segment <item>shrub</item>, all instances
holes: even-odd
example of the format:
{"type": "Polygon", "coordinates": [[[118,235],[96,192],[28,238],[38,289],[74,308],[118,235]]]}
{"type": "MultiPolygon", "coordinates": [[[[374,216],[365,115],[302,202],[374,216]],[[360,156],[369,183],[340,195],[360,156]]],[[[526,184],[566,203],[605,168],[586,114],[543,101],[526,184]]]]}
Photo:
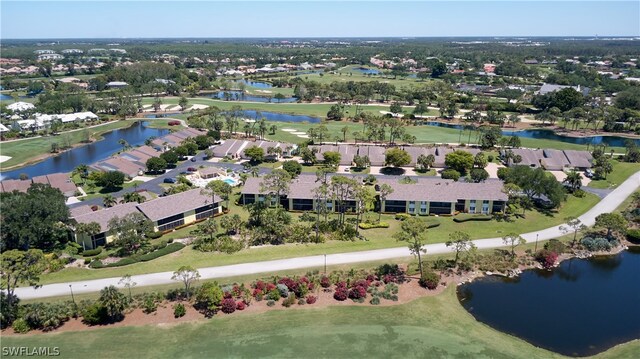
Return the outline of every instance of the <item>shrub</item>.
{"type": "Polygon", "coordinates": [[[543,267],[544,268],[550,268],[554,266],[558,257],[558,254],[552,251],[545,249],[538,251],[535,256],[536,261],[538,261],[543,267]]]}
{"type": "Polygon", "coordinates": [[[544,248],[546,250],[560,254],[566,252],[566,245],[560,241],[556,239],[552,239],[545,243],[544,248]]]}
{"type": "Polygon", "coordinates": [[[12,325],[12,330],[13,328],[14,332],[19,333],[21,334],[26,333],[31,330],[31,329],[28,324],[24,319],[20,318],[14,321],[12,325]]]}
{"type": "Polygon", "coordinates": [[[282,304],[283,306],[288,308],[289,307],[296,303],[296,298],[294,294],[290,294],[287,298],[283,300],[282,304]]]}
{"type": "Polygon", "coordinates": [[[353,300],[356,300],[361,299],[366,297],[367,291],[366,287],[365,287],[358,285],[350,289],[348,293],[348,297],[353,300]]]}
{"type": "Polygon", "coordinates": [[[463,223],[469,221],[489,221],[493,218],[489,215],[483,214],[459,214],[453,218],[453,221],[457,223],[463,223]]]}
{"type": "Polygon", "coordinates": [[[577,189],[572,193],[575,197],[580,198],[584,198],[586,196],[586,192],[584,190],[580,189],[577,189]]]}
{"type": "Polygon", "coordinates": [[[611,242],[609,240],[603,237],[584,237],[581,241],[582,245],[589,251],[610,251],[613,246],[613,244],[617,244],[616,240],[611,242]]]}
{"type": "Polygon", "coordinates": [[[306,304],[305,299],[302,299],[302,298],[298,300],[298,305],[302,305],[306,304]]]}
{"type": "Polygon", "coordinates": [[[238,301],[236,304],[236,310],[242,311],[243,310],[246,308],[246,304],[242,301],[238,301]]]}
{"type": "Polygon", "coordinates": [[[163,232],[154,232],[153,231],[145,233],[145,237],[149,238],[150,239],[155,239],[160,238],[163,234],[163,232]]]}
{"type": "Polygon", "coordinates": [[[100,259],[94,259],[89,263],[89,267],[92,268],[96,269],[99,268],[103,268],[104,266],[100,259]]]}
{"type": "Polygon", "coordinates": [[[139,261],[149,261],[171,253],[177,252],[178,251],[185,247],[185,245],[179,242],[175,242],[168,245],[161,249],[159,249],[153,252],[148,253],[139,257],[139,261]]]}
{"type": "Polygon", "coordinates": [[[282,298],[285,298],[289,296],[289,289],[287,285],[279,283],[279,284],[276,286],[279,293],[282,298]]]}
{"type": "Polygon", "coordinates": [[[490,163],[494,161],[494,156],[492,155],[488,155],[487,157],[487,161],[490,163]]]}
{"type": "Polygon", "coordinates": [[[332,287],[331,286],[331,281],[329,277],[325,276],[323,276],[320,281],[320,283],[321,287],[326,288],[332,287]]]}
{"type": "Polygon", "coordinates": [[[436,289],[439,283],[440,279],[440,274],[430,270],[425,272],[423,276],[419,279],[419,285],[430,290],[432,290],[436,289]]]}
{"type": "Polygon", "coordinates": [[[312,295],[308,295],[306,298],[306,303],[309,304],[313,304],[317,301],[317,297],[312,295]]]}
{"type": "Polygon", "coordinates": [[[635,243],[640,243],[640,229],[628,229],[626,233],[627,239],[632,242],[635,243]]]}
{"type": "Polygon", "coordinates": [[[268,301],[267,302],[267,306],[271,307],[275,305],[275,301],[271,300],[270,300],[268,301]]]}
{"type": "Polygon", "coordinates": [[[398,220],[403,221],[411,217],[412,216],[406,213],[398,213],[395,215],[395,219],[398,220]]]}
{"type": "Polygon", "coordinates": [[[348,291],[346,287],[337,287],[335,291],[333,296],[334,298],[335,299],[339,301],[343,301],[347,299],[348,297],[348,291]]]}
{"type": "Polygon", "coordinates": [[[84,260],[84,264],[87,265],[89,265],[91,263],[92,259],[90,258],[85,258],[84,260]]]}
{"type": "Polygon", "coordinates": [[[370,301],[370,304],[375,305],[379,305],[380,303],[380,298],[378,296],[374,296],[370,301]]]}
{"type": "Polygon", "coordinates": [[[280,292],[278,289],[274,289],[270,291],[269,291],[266,297],[269,301],[276,301],[280,299],[281,297],[280,292]]]}
{"type": "Polygon", "coordinates": [[[149,314],[157,311],[157,303],[153,297],[151,296],[147,296],[144,301],[143,306],[143,311],[144,313],[149,314]]]}
{"type": "Polygon", "coordinates": [[[181,303],[177,303],[177,304],[173,306],[174,312],[174,317],[177,318],[184,317],[182,316],[186,315],[186,310],[185,306],[181,303]]]}
{"type": "Polygon", "coordinates": [[[99,303],[95,303],[82,310],[81,314],[83,318],[83,322],[89,325],[96,325],[101,324],[106,322],[108,317],[106,308],[99,303]]]}
{"type": "Polygon", "coordinates": [[[226,298],[222,300],[221,307],[221,311],[226,314],[230,314],[234,312],[235,312],[237,306],[235,300],[232,298],[226,298]]]}
{"type": "Polygon", "coordinates": [[[103,247],[98,247],[96,248],[91,250],[87,250],[83,251],[82,255],[85,257],[89,257],[98,255],[103,251],[103,247]]]}
{"type": "Polygon", "coordinates": [[[359,223],[359,228],[364,229],[383,228],[389,228],[390,224],[386,222],[372,223],[368,223],[363,222],[359,223]]]}
{"type": "Polygon", "coordinates": [[[117,267],[124,266],[132,264],[139,262],[139,257],[132,257],[134,256],[130,257],[124,258],[116,262],[110,263],[106,265],[103,266],[105,267],[117,267]]]}
{"type": "Polygon", "coordinates": [[[460,172],[457,171],[453,169],[446,169],[441,172],[441,178],[446,179],[451,179],[455,181],[459,181],[458,180],[461,176],[460,172]]]}

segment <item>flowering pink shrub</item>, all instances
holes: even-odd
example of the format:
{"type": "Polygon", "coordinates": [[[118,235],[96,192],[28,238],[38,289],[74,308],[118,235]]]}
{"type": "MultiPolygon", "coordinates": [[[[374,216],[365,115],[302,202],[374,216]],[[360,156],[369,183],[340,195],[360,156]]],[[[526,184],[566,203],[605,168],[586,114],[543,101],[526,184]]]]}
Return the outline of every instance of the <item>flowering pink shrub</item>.
{"type": "Polygon", "coordinates": [[[316,302],[317,298],[317,297],[312,295],[308,295],[306,298],[306,303],[309,304],[314,304],[316,302]]]}
{"type": "Polygon", "coordinates": [[[237,310],[241,311],[245,309],[246,307],[245,303],[242,301],[238,301],[236,304],[236,310],[237,310]]]}
{"type": "Polygon", "coordinates": [[[232,298],[224,298],[221,304],[221,311],[224,313],[229,314],[233,313],[236,309],[236,303],[234,299],[232,298]]]}
{"type": "Polygon", "coordinates": [[[273,290],[274,289],[276,289],[276,285],[273,283],[267,283],[265,290],[265,292],[269,292],[273,290]]]}
{"type": "Polygon", "coordinates": [[[544,268],[550,268],[554,266],[557,260],[558,256],[557,252],[549,251],[544,249],[537,252],[535,258],[543,267],[544,268]]]}

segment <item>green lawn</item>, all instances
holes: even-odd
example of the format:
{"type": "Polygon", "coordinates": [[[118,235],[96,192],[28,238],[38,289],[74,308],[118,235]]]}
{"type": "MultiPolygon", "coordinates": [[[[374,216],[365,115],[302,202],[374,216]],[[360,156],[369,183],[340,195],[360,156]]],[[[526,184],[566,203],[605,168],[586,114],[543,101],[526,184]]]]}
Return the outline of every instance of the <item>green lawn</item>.
{"type": "Polygon", "coordinates": [[[634,163],[620,162],[616,160],[612,160],[613,168],[613,172],[608,175],[607,179],[591,181],[588,186],[595,188],[614,188],[623,182],[633,174],[638,171],[640,171],[640,164],[634,163]]]}
{"type": "MultiPolygon", "coordinates": [[[[184,264],[197,268],[298,257],[305,256],[369,250],[405,246],[391,237],[398,230],[400,222],[395,220],[392,215],[383,215],[382,220],[390,223],[390,229],[371,229],[361,232],[369,240],[351,242],[331,241],[321,244],[289,244],[277,246],[265,246],[247,249],[234,254],[208,253],[197,251],[189,246],[175,253],[147,262],[136,263],[128,266],[111,268],[93,269],[67,268],[57,272],[41,276],[41,284],[114,277],[166,271],[173,271],[184,264]]],[[[447,241],[449,233],[457,230],[469,233],[473,239],[483,238],[500,237],[512,232],[523,233],[546,228],[562,223],[564,218],[571,216],[576,217],[585,212],[599,201],[598,197],[589,193],[581,199],[570,196],[568,200],[553,217],[536,211],[528,211],[525,219],[518,219],[512,222],[475,222],[455,223],[451,217],[427,217],[440,222],[440,226],[429,230],[428,243],[441,243],[447,241]]],[[[161,237],[165,239],[187,237],[192,229],[188,227],[161,237]]],[[[230,206],[231,213],[237,213],[245,220],[248,216],[247,211],[236,205],[231,201],[230,206]]],[[[301,214],[293,214],[297,218],[301,214]]],[[[378,214],[370,214],[375,218],[378,214]]]]}
{"type": "MultiPolygon", "coordinates": [[[[83,201],[95,198],[101,198],[112,193],[120,191],[129,188],[134,187],[145,182],[137,180],[134,181],[125,182],[122,187],[116,188],[110,191],[106,191],[103,187],[98,186],[94,187],[91,191],[87,190],[86,186],[83,188],[87,194],[87,196],[79,197],[79,200],[83,201]]],[[[73,181],[77,183],[75,179],[73,181]]]]}
{"type": "Polygon", "coordinates": [[[35,161],[36,158],[50,153],[52,143],[57,142],[61,147],[65,141],[72,145],[76,145],[82,142],[86,137],[86,130],[90,133],[93,139],[98,140],[102,138],[101,134],[117,129],[128,127],[135,123],[134,119],[125,121],[115,121],[102,125],[94,127],[61,134],[54,136],[50,136],[11,142],[3,142],[0,146],[0,151],[2,155],[13,157],[9,160],[2,163],[3,170],[8,170],[13,167],[23,166],[35,161]]]}
{"type": "MultiPolygon", "coordinates": [[[[131,357],[149,358],[258,357],[292,358],[354,357],[479,358],[559,358],[563,356],[536,347],[515,337],[502,333],[476,321],[457,301],[454,287],[450,287],[442,294],[432,297],[423,297],[406,304],[384,307],[364,306],[341,306],[274,309],[261,314],[241,313],[172,326],[151,326],[107,328],[39,335],[3,336],[2,346],[21,346],[34,347],[55,345],[60,348],[61,356],[67,358],[98,358],[131,357]]],[[[618,346],[595,357],[597,358],[632,358],[640,349],[640,340],[618,346]]]]}

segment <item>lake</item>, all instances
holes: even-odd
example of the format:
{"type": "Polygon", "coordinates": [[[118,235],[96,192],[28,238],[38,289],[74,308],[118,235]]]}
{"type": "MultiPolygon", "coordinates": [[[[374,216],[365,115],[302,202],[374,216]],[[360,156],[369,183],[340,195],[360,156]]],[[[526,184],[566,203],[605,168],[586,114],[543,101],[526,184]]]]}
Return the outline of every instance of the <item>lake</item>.
{"type": "MultiPolygon", "coordinates": [[[[588,144],[593,145],[605,144],[609,147],[625,147],[625,142],[628,138],[617,136],[600,135],[584,137],[574,137],[559,135],[552,130],[546,129],[528,129],[515,131],[502,129],[502,133],[506,136],[517,136],[523,138],[543,139],[575,144],[584,145],[588,144]]],[[[466,125],[456,124],[451,124],[435,121],[425,121],[424,124],[431,126],[450,128],[459,130],[464,128],[466,125]]],[[[640,139],[634,139],[636,144],[640,146],[640,139]]]]}
{"type": "MultiPolygon", "coordinates": [[[[321,118],[302,115],[294,115],[278,113],[262,111],[260,111],[261,117],[264,117],[267,121],[278,122],[298,122],[317,123],[321,122],[321,118]]],[[[245,118],[254,119],[260,120],[257,115],[257,111],[249,110],[243,110],[241,116],[245,118]]]]}
{"type": "MultiPolygon", "coordinates": [[[[56,156],[50,157],[40,162],[14,170],[5,172],[0,172],[0,179],[18,179],[21,173],[26,173],[31,178],[35,176],[61,172],[64,173],[72,171],[75,167],[81,164],[90,164],[107,158],[123,148],[118,142],[120,139],[124,139],[132,146],[140,145],[144,144],[145,140],[152,136],[159,137],[170,133],[165,129],[156,129],[147,127],[148,123],[143,121],[135,124],[128,128],[115,130],[102,135],[104,139],[63,152],[56,156]]],[[[60,136],[55,140],[60,142],[60,136]]]]}
{"type": "Polygon", "coordinates": [[[606,350],[618,344],[640,338],[640,282],[637,277],[640,272],[640,247],[635,246],[617,255],[587,259],[573,259],[562,262],[559,267],[551,271],[541,270],[527,270],[517,278],[512,279],[493,276],[485,277],[458,287],[458,296],[462,305],[478,320],[498,330],[517,336],[537,346],[562,354],[572,356],[590,356],[606,350]]]}
{"type": "Polygon", "coordinates": [[[244,83],[245,85],[257,88],[264,89],[271,88],[274,86],[270,83],[257,81],[248,80],[246,79],[242,79],[234,82],[240,83],[244,83]]]}
{"type": "Polygon", "coordinates": [[[218,99],[225,100],[225,92],[231,94],[230,101],[239,101],[260,102],[269,103],[267,102],[278,103],[288,103],[297,102],[297,98],[293,97],[287,97],[279,101],[272,96],[271,101],[265,96],[260,96],[247,94],[240,91],[221,91],[205,95],[205,97],[218,99]]]}
{"type": "Polygon", "coordinates": [[[376,75],[381,73],[382,72],[376,69],[361,67],[355,67],[357,68],[353,68],[353,71],[362,73],[363,74],[371,74],[376,75]]]}

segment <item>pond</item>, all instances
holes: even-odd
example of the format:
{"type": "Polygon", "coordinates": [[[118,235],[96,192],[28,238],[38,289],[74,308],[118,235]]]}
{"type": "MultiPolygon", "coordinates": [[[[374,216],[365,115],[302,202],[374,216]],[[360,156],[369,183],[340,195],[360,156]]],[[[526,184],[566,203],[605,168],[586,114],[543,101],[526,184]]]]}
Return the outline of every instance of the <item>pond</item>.
{"type": "MultiPolygon", "coordinates": [[[[523,138],[541,139],[559,141],[561,142],[582,145],[594,145],[605,144],[610,147],[625,147],[625,142],[628,138],[617,136],[600,135],[584,137],[574,137],[559,135],[552,130],[546,129],[542,129],[508,130],[503,129],[502,132],[504,136],[517,136],[523,138]]],[[[450,128],[460,130],[466,126],[459,124],[451,124],[435,121],[425,121],[424,124],[431,126],[450,128]]],[[[634,139],[633,141],[638,145],[640,145],[640,139],[634,139]]]]}
{"type": "Polygon", "coordinates": [[[241,116],[241,117],[259,120],[259,116],[264,117],[267,121],[278,122],[294,122],[298,123],[302,122],[313,123],[320,123],[321,119],[317,117],[314,117],[302,115],[296,115],[277,113],[272,112],[260,111],[260,116],[257,115],[257,111],[251,110],[243,110],[241,116]]]}
{"type": "Polygon", "coordinates": [[[81,164],[90,164],[107,158],[122,148],[118,141],[123,138],[132,146],[140,145],[144,144],[145,140],[152,136],[159,137],[170,133],[165,129],[156,129],[147,127],[148,123],[143,121],[135,124],[128,128],[115,130],[102,135],[104,139],[63,152],[56,156],[50,157],[40,162],[14,170],[0,173],[0,179],[17,179],[21,173],[25,173],[31,178],[35,176],[61,172],[64,173],[72,171],[75,167],[81,164]]]}
{"type": "Polygon", "coordinates": [[[356,67],[352,69],[354,70],[353,71],[362,73],[363,74],[368,75],[366,74],[371,74],[376,75],[381,73],[382,72],[376,69],[361,67],[356,67]]]}
{"type": "Polygon", "coordinates": [[[458,296],[462,305],[478,320],[498,330],[517,336],[537,346],[562,354],[572,356],[589,356],[606,350],[618,344],[640,338],[640,283],[637,276],[640,271],[640,247],[633,247],[617,255],[585,259],[573,259],[565,261],[552,271],[528,270],[515,279],[492,276],[479,279],[458,288],[458,296]]]}
{"type": "Polygon", "coordinates": [[[145,114],[144,117],[147,118],[152,119],[156,119],[170,117],[175,115],[179,115],[182,113],[173,112],[175,113],[166,113],[162,112],[164,113],[155,113],[145,114]]]}
{"type": "Polygon", "coordinates": [[[298,101],[296,97],[287,97],[283,99],[279,100],[275,99],[272,95],[271,99],[266,96],[260,96],[247,94],[240,91],[221,91],[205,95],[205,97],[231,101],[239,101],[260,102],[285,103],[289,103],[298,101]],[[229,94],[228,98],[225,97],[225,93],[229,94]]]}
{"type": "Polygon", "coordinates": [[[234,82],[240,83],[244,83],[245,85],[262,89],[271,88],[274,86],[270,83],[257,81],[248,80],[246,79],[242,79],[234,82]]]}

